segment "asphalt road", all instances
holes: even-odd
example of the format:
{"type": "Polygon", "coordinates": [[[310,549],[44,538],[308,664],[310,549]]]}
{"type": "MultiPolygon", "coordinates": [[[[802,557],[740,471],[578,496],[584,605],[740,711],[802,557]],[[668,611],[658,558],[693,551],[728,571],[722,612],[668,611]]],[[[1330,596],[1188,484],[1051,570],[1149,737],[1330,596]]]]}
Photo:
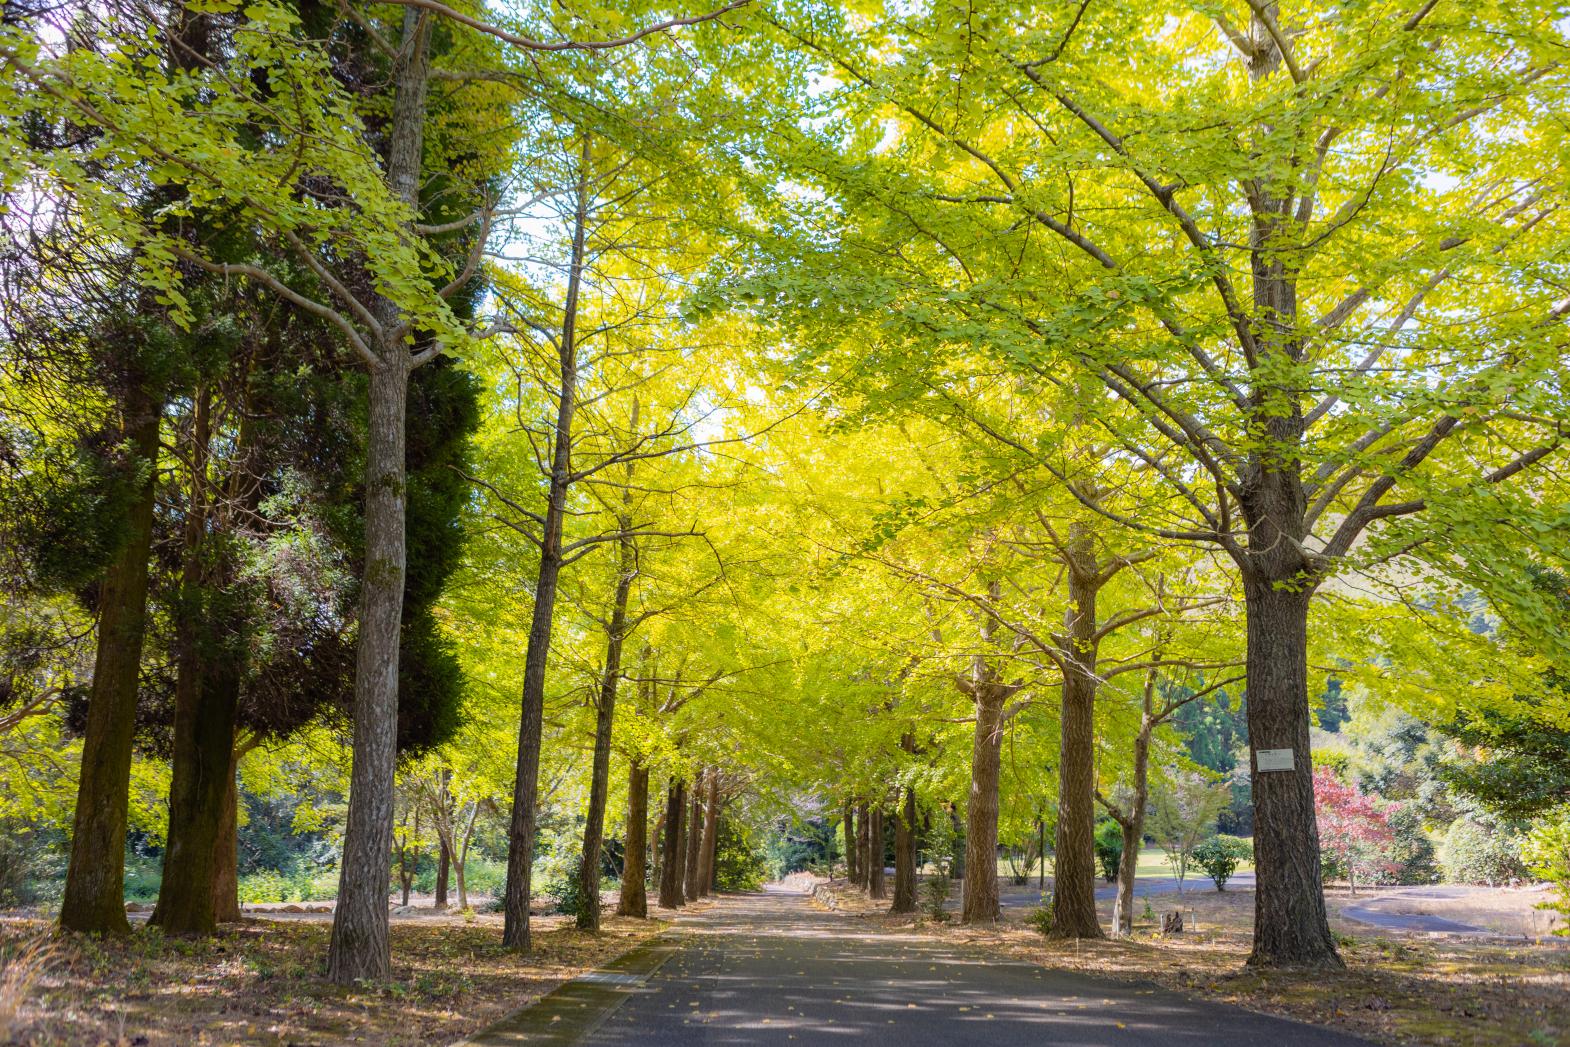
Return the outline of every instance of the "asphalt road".
{"type": "Polygon", "coordinates": [[[681,1045],[895,1044],[899,1047],[1103,1047],[1253,1047],[1367,1047],[1366,1040],[1181,996],[1152,986],[1102,980],[987,956],[985,952],[912,936],[867,934],[853,917],[816,911],[802,896],[773,892],[725,900],[707,913],[686,918],[667,959],[650,975],[626,979],[615,999],[576,1042],[611,1047],[673,1047],[681,1045]]]}
{"type": "Polygon", "coordinates": [[[1429,887],[1400,889],[1373,896],[1364,904],[1344,906],[1341,911],[1342,915],[1361,922],[1387,929],[1405,931],[1433,933],[1489,935],[1487,930],[1431,914],[1403,914],[1384,911],[1380,904],[1394,900],[1434,898],[1463,898],[1475,892],[1475,888],[1460,886],[1435,886],[1429,887]]]}
{"type": "MultiPolygon", "coordinates": [[[[1032,877],[1024,893],[1019,893],[1021,889],[1010,885],[1005,888],[999,903],[1006,908],[1029,908],[1039,904],[1040,898],[1037,880],[1032,877]]],[[[1179,893],[1179,881],[1175,878],[1136,878],[1133,894],[1137,898],[1166,894],[1179,893]]],[[[1213,890],[1213,882],[1202,874],[1197,877],[1190,875],[1182,885],[1184,893],[1200,893],[1213,890]]],[[[1228,888],[1233,890],[1252,889],[1255,884],[1255,874],[1251,872],[1236,873],[1228,882],[1228,888]]],[[[1099,880],[1094,893],[1097,899],[1108,900],[1116,897],[1117,884],[1107,884],[1099,880]]],[[[956,899],[952,906],[958,911],[959,903],[956,899]]],[[[954,893],[958,899],[959,889],[957,884],[954,893]]]]}

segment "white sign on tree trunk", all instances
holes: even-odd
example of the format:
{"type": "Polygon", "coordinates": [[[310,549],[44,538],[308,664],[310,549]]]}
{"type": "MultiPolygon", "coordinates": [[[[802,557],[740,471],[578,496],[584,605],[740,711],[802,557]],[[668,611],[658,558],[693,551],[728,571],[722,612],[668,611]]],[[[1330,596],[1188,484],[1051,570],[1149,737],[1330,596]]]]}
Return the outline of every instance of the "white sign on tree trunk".
{"type": "Polygon", "coordinates": [[[1290,771],[1294,769],[1294,751],[1290,748],[1283,749],[1261,749],[1256,751],[1256,768],[1259,772],[1276,771],[1290,771]]]}

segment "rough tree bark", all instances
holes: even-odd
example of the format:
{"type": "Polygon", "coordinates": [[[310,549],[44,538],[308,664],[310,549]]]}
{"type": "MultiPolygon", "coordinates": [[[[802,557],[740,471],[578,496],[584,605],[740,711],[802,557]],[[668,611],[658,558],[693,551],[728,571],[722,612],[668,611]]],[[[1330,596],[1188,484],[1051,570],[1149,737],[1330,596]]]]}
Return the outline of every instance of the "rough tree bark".
{"type": "MultiPolygon", "coordinates": [[[[1240,562],[1246,609],[1248,722],[1251,755],[1260,748],[1293,750],[1293,770],[1254,774],[1256,893],[1255,934],[1250,966],[1339,968],[1343,966],[1330,931],[1324,902],[1309,747],[1310,713],[1307,690],[1307,622],[1310,598],[1320,576],[1306,549],[1308,500],[1298,448],[1302,447],[1306,429],[1299,367],[1304,357],[1297,296],[1298,253],[1280,248],[1290,245],[1303,224],[1293,199],[1264,187],[1250,196],[1252,301],[1256,311],[1255,382],[1249,398],[1249,424],[1258,430],[1237,488],[1249,540],[1240,562]]],[[[1249,57],[1249,74],[1258,83],[1273,73],[1284,60],[1263,8],[1256,8],[1249,30],[1259,44],[1249,57]]]]}
{"type": "Polygon", "coordinates": [[[842,819],[847,881],[853,884],[858,883],[858,872],[856,859],[858,844],[854,804],[846,802],[843,808],[842,819]]]}
{"type": "Polygon", "coordinates": [[[438,852],[433,902],[432,907],[437,910],[444,910],[448,908],[449,879],[451,860],[451,851],[446,839],[438,841],[438,852]]]}
{"type": "MultiPolygon", "coordinates": [[[[191,472],[185,526],[180,608],[176,630],[177,671],[167,840],[160,893],[150,922],[171,935],[211,935],[220,919],[219,879],[225,879],[227,852],[223,833],[235,831],[235,734],[242,682],[243,657],[226,646],[229,638],[239,634],[244,624],[222,595],[235,583],[239,566],[230,550],[207,540],[214,529],[227,530],[226,514],[254,512],[260,499],[261,487],[253,481],[257,433],[251,418],[256,408],[247,395],[235,449],[235,464],[227,487],[228,503],[208,489],[211,394],[203,387],[195,394],[191,444],[187,456],[191,472]],[[218,594],[217,602],[204,600],[204,589],[218,594]]],[[[238,920],[238,902],[223,898],[223,914],[238,920]]]]}
{"type": "Polygon", "coordinates": [[[1251,755],[1259,749],[1291,749],[1294,755],[1293,770],[1260,773],[1254,766],[1252,779],[1255,820],[1256,911],[1254,944],[1250,965],[1341,967],[1324,904],[1310,752],[1307,683],[1307,629],[1309,593],[1280,588],[1245,577],[1247,616],[1247,715],[1251,755]]]}
{"type": "Polygon", "coordinates": [[[236,779],[239,759],[248,748],[235,747],[230,755],[222,813],[217,834],[215,852],[215,871],[212,883],[214,919],[218,923],[240,922],[241,917],[238,898],[238,788],[236,779]]]}
{"type": "Polygon", "coordinates": [[[708,773],[705,818],[700,851],[699,872],[699,893],[704,896],[713,894],[715,889],[715,860],[720,809],[720,776],[717,768],[710,768],[708,773]]]}
{"type": "Polygon", "coordinates": [[[562,533],[571,478],[571,443],[577,403],[577,317],[584,263],[589,202],[588,139],[584,138],[575,205],[573,235],[561,333],[557,342],[559,371],[556,418],[553,429],[551,467],[541,539],[532,619],[526,648],[518,756],[510,824],[508,862],[504,906],[504,945],[522,952],[530,947],[529,909],[543,723],[545,682],[557,592],[563,560],[562,533]]]}
{"type": "MultiPolygon", "coordinates": [[[[962,691],[973,699],[975,719],[971,765],[971,786],[968,800],[962,900],[962,922],[969,923],[995,923],[1000,915],[996,857],[998,828],[1002,738],[1006,703],[1022,685],[1005,683],[999,670],[990,662],[984,650],[994,643],[996,622],[992,613],[979,616],[983,649],[972,656],[971,671],[955,680],[962,691]]],[[[994,581],[988,584],[988,601],[995,604],[1001,593],[1001,583],[994,581]]]]}
{"type": "Polygon", "coordinates": [[[137,387],[126,399],[122,428],[140,470],[137,487],[127,507],[123,544],[107,569],[99,595],[98,642],[85,731],[69,861],[59,921],[65,930],[121,934],[129,932],[123,901],[124,859],[129,780],[139,675],[146,620],[146,602],[162,406],[137,387]]]}
{"type": "Polygon", "coordinates": [[[1060,727],[1059,794],[1051,936],[1057,938],[1103,938],[1095,906],[1095,756],[1094,711],[1097,687],[1098,630],[1097,597],[1103,582],[1088,525],[1077,521],[1071,524],[1063,558],[1067,568],[1069,600],[1062,640],[1063,658],[1060,727]]]}
{"type": "Polygon", "coordinates": [[[699,771],[695,777],[690,799],[690,811],[687,822],[684,890],[686,901],[696,901],[701,897],[700,870],[704,813],[703,802],[705,783],[705,772],[699,771]]]}
{"type": "Polygon", "coordinates": [[[869,805],[864,801],[857,804],[857,885],[865,889],[870,889],[871,877],[871,845],[870,841],[871,821],[869,805]]]}
{"type": "Polygon", "coordinates": [[[917,815],[914,787],[906,786],[901,791],[901,804],[896,816],[895,829],[895,872],[891,913],[914,913],[917,907],[916,883],[915,824],[917,815]]]}
{"type": "Polygon", "coordinates": [[[666,908],[679,908],[685,905],[683,894],[685,843],[683,829],[686,805],[685,799],[685,782],[675,778],[668,787],[663,840],[659,898],[660,906],[666,908]]]}
{"type": "Polygon", "coordinates": [[[978,687],[975,697],[975,722],[971,767],[971,785],[967,807],[966,839],[961,920],[966,924],[995,922],[1001,916],[996,864],[1004,693],[994,687],[978,687]]]}
{"type": "Polygon", "coordinates": [[[359,623],[350,792],[339,884],[329,955],[329,979],[338,984],[385,978],[391,969],[387,903],[392,845],[399,649],[405,568],[404,489],[404,431],[409,369],[403,357],[387,356],[371,375],[370,424],[372,435],[367,449],[366,558],[359,623]]]}
{"type": "Polygon", "coordinates": [[[625,863],[617,912],[621,915],[642,918],[647,918],[646,868],[647,864],[648,788],[649,770],[638,761],[634,760],[629,763],[627,824],[625,842],[625,863]]]}
{"type": "MultiPolygon", "coordinates": [[[[339,985],[386,978],[390,972],[388,891],[392,842],[401,623],[406,569],[405,480],[406,409],[412,358],[401,338],[379,346],[370,373],[365,478],[365,547],[360,599],[354,699],[353,759],[338,892],[329,946],[328,979],[339,985]]],[[[405,10],[400,53],[394,67],[394,96],[386,165],[387,184],[413,212],[418,206],[429,69],[430,16],[411,8],[405,10]]],[[[378,295],[372,309],[382,330],[392,333],[401,327],[401,309],[390,299],[378,295]]]]}
{"type": "Polygon", "coordinates": [[[885,860],[883,818],[883,812],[881,806],[875,804],[870,807],[869,850],[870,867],[868,887],[871,898],[880,900],[887,897],[885,878],[885,860]]]}
{"type": "Polygon", "coordinates": [[[171,785],[169,826],[162,884],[151,922],[170,935],[211,935],[216,929],[218,914],[215,906],[223,849],[220,842],[233,784],[231,759],[240,686],[239,663],[235,658],[204,660],[195,686],[203,692],[191,697],[183,711],[177,696],[175,727],[175,772],[171,785]]]}
{"type": "MultiPolygon", "coordinates": [[[[120,397],[120,429],[140,476],[126,503],[121,546],[106,568],[100,588],[97,615],[98,641],[83,742],[70,851],[60,913],[62,929],[119,934],[129,930],[123,906],[124,848],[129,800],[129,781],[140,666],[146,627],[146,602],[164,397],[145,370],[133,366],[125,376],[126,386],[120,397]]],[[[209,15],[180,5],[173,13],[168,37],[162,41],[169,68],[188,71],[201,66],[210,50],[209,15]]],[[[147,203],[170,204],[182,193],[172,185],[155,189],[147,203]]],[[[137,302],[143,318],[165,322],[146,291],[137,302]]],[[[208,899],[202,899],[197,908],[206,911],[208,899]]]]}

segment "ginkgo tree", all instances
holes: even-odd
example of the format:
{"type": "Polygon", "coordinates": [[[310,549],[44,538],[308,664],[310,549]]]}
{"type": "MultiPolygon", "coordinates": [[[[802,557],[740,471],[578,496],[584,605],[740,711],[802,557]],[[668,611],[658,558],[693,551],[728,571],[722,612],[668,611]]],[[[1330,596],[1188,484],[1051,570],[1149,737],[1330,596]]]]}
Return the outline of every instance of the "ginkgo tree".
{"type": "Polygon", "coordinates": [[[750,286],[769,310],[810,302],[814,335],[799,340],[812,359],[846,347],[834,325],[875,315],[883,349],[863,366],[880,369],[887,400],[944,396],[963,412],[968,389],[935,381],[949,355],[978,347],[1025,383],[1075,382],[1078,424],[1094,427],[1165,488],[1153,512],[1146,498],[1081,499],[1088,511],[1164,542],[1215,545],[1233,564],[1245,596],[1250,745],[1294,753],[1290,770],[1255,771],[1258,888],[1254,964],[1338,966],[1319,881],[1308,731],[1307,634],[1310,600],[1328,579],[1422,551],[1517,607],[1533,602],[1484,566],[1498,547],[1491,523],[1507,512],[1538,548],[1563,552],[1556,502],[1524,493],[1562,451],[1564,295],[1554,260],[1563,243],[1564,154],[1556,113],[1564,95],[1563,28],[1550,4],[1448,5],[1413,1],[1324,6],[1315,3],[884,7],[852,12],[805,3],[775,12],[777,32],[816,61],[822,78],[780,133],[796,142],[768,172],[815,188],[779,200],[791,217],[752,225],[761,239],[789,243],[790,267],[762,262],[750,286]]]}

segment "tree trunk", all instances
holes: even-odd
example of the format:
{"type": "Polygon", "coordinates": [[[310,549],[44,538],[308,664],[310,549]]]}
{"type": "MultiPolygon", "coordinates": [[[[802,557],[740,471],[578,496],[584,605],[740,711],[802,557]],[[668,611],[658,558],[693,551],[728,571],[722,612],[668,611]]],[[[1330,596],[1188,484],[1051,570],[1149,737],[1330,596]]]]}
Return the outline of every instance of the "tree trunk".
{"type": "Polygon", "coordinates": [[[885,856],[883,825],[883,812],[880,806],[874,805],[870,809],[869,852],[870,861],[869,892],[871,898],[880,900],[888,897],[885,882],[885,856]]]}
{"type": "Polygon", "coordinates": [[[842,825],[844,840],[846,871],[846,880],[853,885],[858,882],[857,856],[858,844],[854,806],[848,802],[843,806],[842,825]]]}
{"type": "Polygon", "coordinates": [[[891,913],[914,913],[917,908],[916,885],[915,824],[917,814],[914,788],[907,785],[902,791],[901,809],[896,813],[895,834],[895,873],[891,913]]]}
{"type": "Polygon", "coordinates": [[[445,910],[448,906],[449,874],[451,859],[451,849],[447,840],[444,838],[439,841],[433,908],[437,910],[445,910]]]}
{"type": "Polygon", "coordinates": [[[391,356],[372,372],[366,491],[366,546],[358,635],[350,793],[329,958],[328,978],[339,985],[386,978],[390,970],[388,915],[389,861],[393,839],[393,796],[396,756],[399,647],[405,570],[404,427],[409,372],[405,361],[391,356]]]}
{"type": "Polygon", "coordinates": [[[222,834],[234,792],[233,760],[235,723],[240,685],[238,658],[202,659],[194,694],[183,710],[177,702],[168,834],[159,896],[151,921],[169,935],[211,935],[219,919],[215,904],[223,854],[222,834]]]}
{"type": "Polygon", "coordinates": [[[647,863],[648,791],[649,770],[635,759],[629,765],[627,822],[625,842],[625,864],[617,913],[620,915],[647,919],[646,867],[647,863]]]}
{"type": "Polygon", "coordinates": [[[994,923],[1000,916],[996,855],[999,811],[1003,699],[995,688],[984,685],[977,688],[975,706],[976,719],[973,740],[970,793],[968,802],[962,904],[962,923],[994,923]]]}
{"type": "Polygon", "coordinates": [[[1065,662],[1061,701],[1058,820],[1056,830],[1052,938],[1102,938],[1095,902],[1095,755],[1094,710],[1097,682],[1097,597],[1100,584],[1088,526],[1078,521],[1071,525],[1066,558],[1070,603],[1065,620],[1065,662]]]}
{"type": "Polygon", "coordinates": [[[243,755],[238,747],[231,751],[222,812],[217,838],[215,857],[216,870],[213,879],[213,910],[216,923],[240,922],[241,914],[238,899],[238,816],[238,788],[236,779],[239,760],[243,755]]]}
{"type": "Polygon", "coordinates": [[[1116,818],[1122,830],[1122,846],[1118,877],[1113,936],[1126,937],[1132,934],[1134,890],[1146,808],[1148,801],[1148,765],[1149,747],[1153,726],[1151,700],[1152,686],[1147,686],[1142,724],[1135,742],[1133,766],[1133,791],[1128,810],[1119,812],[1116,818]]]}
{"type": "Polygon", "coordinates": [[[504,913],[504,945],[523,952],[530,947],[529,909],[543,723],[545,684],[557,590],[563,557],[562,531],[571,479],[572,428],[576,410],[577,376],[576,322],[583,269],[589,198],[588,171],[589,146],[585,137],[577,190],[570,264],[558,360],[560,372],[547,503],[541,538],[541,553],[525,661],[518,756],[510,830],[504,913]]]}
{"type": "MultiPolygon", "coordinates": [[[[406,566],[405,498],[406,464],[406,411],[411,359],[400,338],[395,344],[378,346],[378,363],[370,369],[365,479],[365,545],[360,597],[354,702],[353,759],[338,890],[329,949],[327,978],[337,985],[384,979],[390,974],[388,895],[392,839],[401,627],[406,566]]],[[[395,91],[387,157],[387,182],[394,192],[409,208],[418,210],[429,65],[429,18],[411,8],[404,12],[401,56],[395,64],[395,91]]],[[[373,308],[384,331],[400,327],[401,311],[395,302],[379,295],[373,308]]]]}
{"type": "Polygon", "coordinates": [[[700,855],[699,888],[700,895],[712,895],[715,890],[715,861],[720,802],[719,787],[719,770],[711,767],[708,774],[708,789],[703,834],[700,855]]]}
{"type": "MultiPolygon", "coordinates": [[[[598,930],[600,926],[600,864],[606,803],[608,794],[612,731],[621,671],[621,660],[627,625],[627,607],[636,569],[634,544],[629,532],[633,522],[626,511],[617,517],[620,530],[618,573],[608,630],[606,659],[602,675],[597,711],[589,806],[585,822],[579,878],[580,895],[583,900],[576,922],[579,929],[598,930]]],[[[630,487],[624,494],[625,503],[631,503],[632,493],[630,487]]],[[[636,408],[632,416],[636,427],[636,408]]]]}
{"type": "Polygon", "coordinates": [[[1256,913],[1254,947],[1248,963],[1259,966],[1342,967],[1328,923],[1324,901],[1310,752],[1310,726],[1307,687],[1307,623],[1310,594],[1278,588],[1264,580],[1245,576],[1247,623],[1247,715],[1251,753],[1264,749],[1290,749],[1293,754],[1293,770],[1252,773],[1255,820],[1256,913]]]}
{"type": "Polygon", "coordinates": [[[145,631],[149,560],[155,499],[162,405],[137,390],[127,400],[123,428],[142,474],[127,509],[123,544],[106,570],[99,598],[97,647],[84,736],[69,862],[60,913],[61,928],[74,931],[123,934],[129,931],[123,900],[124,861],[130,770],[140,667],[145,631]]]}
{"type": "MultiPolygon", "coordinates": [[[[226,641],[240,634],[243,625],[222,599],[208,600],[209,591],[226,589],[234,582],[231,558],[218,549],[219,564],[204,566],[211,556],[206,539],[211,521],[207,490],[211,434],[209,418],[211,394],[204,386],[196,392],[189,456],[190,474],[184,538],[184,556],[176,630],[177,671],[167,835],[159,897],[150,922],[170,935],[208,936],[216,930],[215,891],[220,846],[218,838],[233,777],[234,734],[241,681],[241,653],[227,648],[226,641]]],[[[242,436],[237,458],[245,464],[250,452],[242,436]]]]}
{"type": "Polygon", "coordinates": [[[462,836],[455,849],[454,860],[454,868],[460,911],[468,911],[470,907],[468,901],[466,887],[466,870],[467,854],[472,837],[475,822],[480,811],[477,801],[470,804],[470,812],[462,836]]]}
{"type": "Polygon", "coordinates": [[[865,889],[870,889],[871,875],[870,839],[871,823],[869,804],[860,801],[857,805],[857,885],[865,889]]]}
{"type": "Polygon", "coordinates": [[[704,782],[705,774],[701,770],[695,778],[691,794],[690,809],[686,832],[685,897],[687,901],[695,901],[701,896],[700,881],[700,867],[704,813],[703,808],[704,782]]]}
{"type": "Polygon", "coordinates": [[[685,850],[683,832],[683,824],[685,816],[685,784],[679,779],[674,779],[668,788],[662,854],[662,863],[659,902],[661,907],[673,909],[684,906],[683,889],[684,872],[683,865],[685,850]]]}

